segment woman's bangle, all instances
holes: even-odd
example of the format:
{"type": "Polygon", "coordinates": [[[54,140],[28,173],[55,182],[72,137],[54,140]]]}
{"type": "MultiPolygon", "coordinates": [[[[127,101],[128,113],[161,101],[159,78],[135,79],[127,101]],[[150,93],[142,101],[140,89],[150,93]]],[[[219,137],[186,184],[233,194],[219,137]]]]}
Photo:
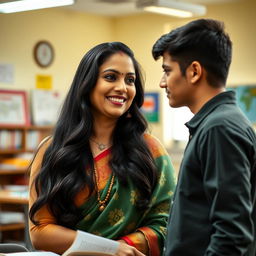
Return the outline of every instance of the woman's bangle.
{"type": "Polygon", "coordinates": [[[127,244],[131,246],[136,247],[132,240],[128,237],[126,236],[124,236],[118,239],[124,240],[127,244]]]}

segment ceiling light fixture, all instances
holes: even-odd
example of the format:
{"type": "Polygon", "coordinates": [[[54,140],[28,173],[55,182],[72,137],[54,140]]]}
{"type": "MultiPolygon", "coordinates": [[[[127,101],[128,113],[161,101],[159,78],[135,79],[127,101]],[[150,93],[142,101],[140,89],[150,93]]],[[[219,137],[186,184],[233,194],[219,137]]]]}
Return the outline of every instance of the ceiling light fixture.
{"type": "Polygon", "coordinates": [[[174,16],[182,18],[187,18],[195,16],[205,15],[206,13],[206,7],[202,5],[188,3],[179,1],[163,0],[137,0],[136,5],[139,8],[141,8],[145,11],[162,14],[174,16]]]}
{"type": "Polygon", "coordinates": [[[61,6],[70,5],[74,4],[74,0],[17,0],[13,1],[1,1],[0,4],[0,13],[9,13],[20,12],[24,11],[40,9],[45,8],[56,7],[61,6]]]}

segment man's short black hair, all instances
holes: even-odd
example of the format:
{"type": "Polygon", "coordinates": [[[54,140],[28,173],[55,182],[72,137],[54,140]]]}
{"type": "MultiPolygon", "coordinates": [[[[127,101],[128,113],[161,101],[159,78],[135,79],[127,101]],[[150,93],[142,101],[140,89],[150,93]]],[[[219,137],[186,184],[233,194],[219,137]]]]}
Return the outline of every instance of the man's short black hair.
{"type": "Polygon", "coordinates": [[[224,30],[224,24],[223,22],[211,19],[199,19],[177,28],[159,38],[153,46],[152,53],[155,60],[156,60],[166,52],[170,54],[173,60],[178,62],[182,73],[184,75],[187,68],[193,61],[198,61],[204,68],[207,72],[207,80],[210,85],[214,87],[225,86],[227,78],[232,57],[232,43],[228,35],[224,30]]]}

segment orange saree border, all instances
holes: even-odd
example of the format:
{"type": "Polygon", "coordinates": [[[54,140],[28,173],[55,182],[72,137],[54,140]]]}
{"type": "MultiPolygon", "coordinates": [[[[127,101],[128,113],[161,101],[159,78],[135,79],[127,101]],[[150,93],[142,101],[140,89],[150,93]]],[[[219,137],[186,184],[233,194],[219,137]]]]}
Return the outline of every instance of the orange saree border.
{"type": "Polygon", "coordinates": [[[147,227],[142,227],[137,230],[143,233],[147,241],[149,249],[150,256],[159,256],[160,254],[160,250],[158,244],[158,238],[156,234],[151,228],[147,227]]]}

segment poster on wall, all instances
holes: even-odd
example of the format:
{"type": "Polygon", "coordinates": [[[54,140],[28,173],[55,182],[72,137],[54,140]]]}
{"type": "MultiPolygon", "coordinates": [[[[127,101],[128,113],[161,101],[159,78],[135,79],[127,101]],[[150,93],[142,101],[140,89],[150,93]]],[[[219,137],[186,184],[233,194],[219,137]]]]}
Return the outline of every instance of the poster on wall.
{"type": "Polygon", "coordinates": [[[39,89],[48,90],[52,89],[53,85],[52,87],[52,76],[50,75],[36,75],[36,88],[39,89]]]}
{"type": "Polygon", "coordinates": [[[25,91],[13,90],[5,90],[1,89],[0,92],[0,125],[6,125],[10,126],[14,125],[29,125],[30,121],[29,120],[29,114],[27,104],[27,96],[25,91]]]}
{"type": "Polygon", "coordinates": [[[152,122],[159,122],[159,93],[155,92],[148,92],[144,94],[144,101],[143,105],[141,109],[143,114],[147,120],[147,121],[152,122]]]}
{"type": "Polygon", "coordinates": [[[56,123],[59,113],[62,101],[60,93],[56,91],[49,90],[45,90],[33,89],[31,93],[31,100],[32,116],[33,124],[38,125],[53,125],[56,123]]]}
{"type": "Polygon", "coordinates": [[[4,83],[13,84],[14,80],[14,65],[12,64],[0,63],[0,83],[4,83]]]}
{"type": "Polygon", "coordinates": [[[247,117],[253,124],[256,124],[256,85],[244,85],[242,86],[232,87],[228,89],[234,90],[236,92],[236,96],[238,105],[243,112],[247,117]]]}

